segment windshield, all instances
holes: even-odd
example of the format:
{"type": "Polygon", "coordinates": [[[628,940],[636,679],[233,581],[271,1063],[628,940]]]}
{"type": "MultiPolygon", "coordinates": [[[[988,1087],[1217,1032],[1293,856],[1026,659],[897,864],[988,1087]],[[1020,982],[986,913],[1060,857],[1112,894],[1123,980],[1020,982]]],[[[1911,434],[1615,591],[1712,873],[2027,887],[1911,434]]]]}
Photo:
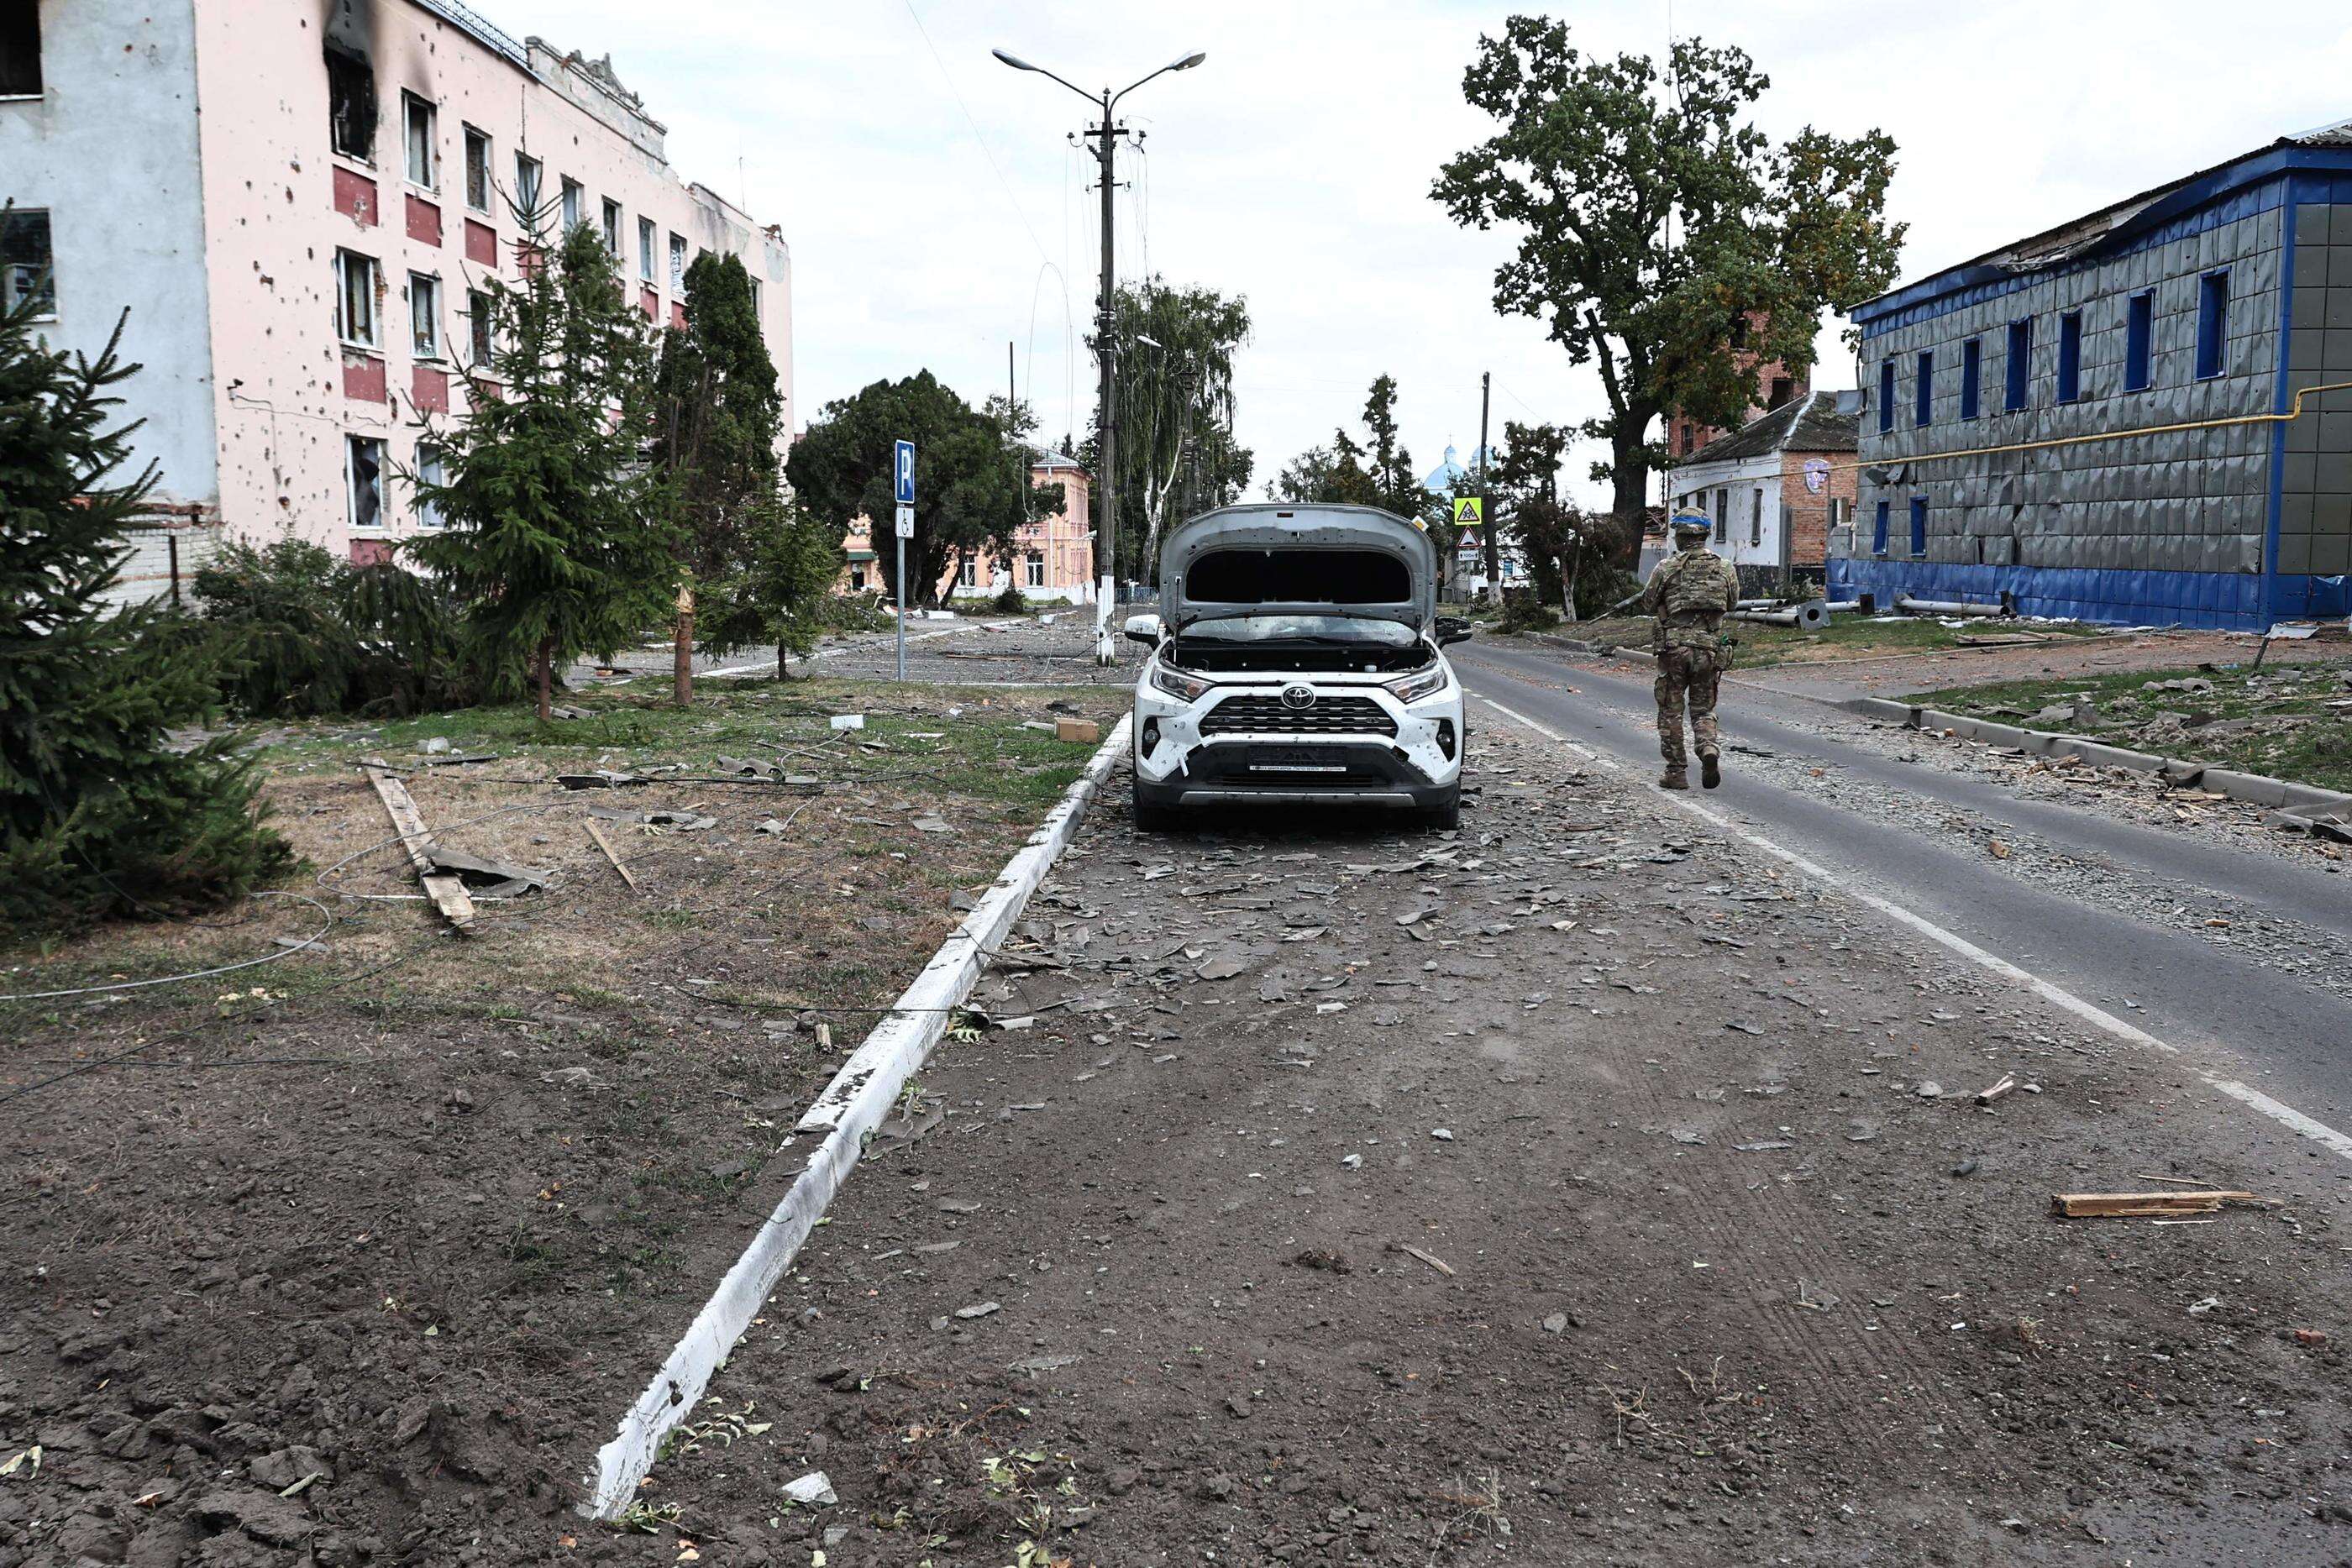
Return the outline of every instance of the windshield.
{"type": "Polygon", "coordinates": [[[1406,563],[1386,551],[1362,549],[1219,549],[1202,555],[1185,570],[1183,597],[1198,604],[1301,603],[1370,605],[1408,602],[1413,599],[1412,577],[1406,563]]]}
{"type": "Polygon", "coordinates": [[[1181,635],[1188,642],[1255,643],[1297,641],[1398,648],[1411,647],[1420,640],[1414,629],[1392,621],[1320,615],[1260,615],[1207,619],[1186,627],[1181,635]]]}

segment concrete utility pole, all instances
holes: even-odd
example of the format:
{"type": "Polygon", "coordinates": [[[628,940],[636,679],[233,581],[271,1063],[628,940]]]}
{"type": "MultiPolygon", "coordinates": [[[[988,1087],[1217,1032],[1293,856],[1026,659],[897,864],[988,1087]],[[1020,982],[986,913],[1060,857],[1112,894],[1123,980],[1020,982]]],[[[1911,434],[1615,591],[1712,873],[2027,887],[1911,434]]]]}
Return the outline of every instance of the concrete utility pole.
{"type": "Polygon", "coordinates": [[[1501,595],[1496,527],[1492,498],[1487,486],[1488,461],[1487,444],[1491,386],[1491,371],[1484,371],[1482,375],[1481,417],[1479,430],[1479,445],[1475,455],[1486,576],[1489,591],[1499,603],[1501,595]]]}
{"type": "Polygon", "coordinates": [[[996,48],[992,55],[1011,68],[1044,75],[1099,106],[1101,120],[1083,133],[1096,142],[1100,195],[1101,258],[1096,345],[1099,365],[1097,485],[1098,500],[1096,542],[1098,576],[1096,660],[1101,665],[1116,662],[1116,642],[1110,621],[1116,597],[1116,430],[1114,399],[1117,346],[1113,198],[1117,139],[1125,130],[1114,120],[1116,106],[1125,96],[1160,75],[1201,65],[1206,54],[1193,51],[1115,93],[1107,88],[1098,96],[1076,87],[1056,74],[996,48]]]}

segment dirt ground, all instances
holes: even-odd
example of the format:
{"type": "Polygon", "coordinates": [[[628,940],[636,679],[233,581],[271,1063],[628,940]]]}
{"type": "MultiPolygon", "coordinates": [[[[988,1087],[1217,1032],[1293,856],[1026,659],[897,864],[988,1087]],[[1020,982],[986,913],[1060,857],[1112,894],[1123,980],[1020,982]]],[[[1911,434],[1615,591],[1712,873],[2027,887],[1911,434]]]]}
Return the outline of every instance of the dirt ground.
{"type": "MultiPolygon", "coordinates": [[[[312,872],[292,885],[332,912],[323,946],[205,981],[0,1006],[0,1095],[11,1187],[0,1225],[0,1563],[505,1563],[554,1555],[596,1445],[793,1174],[766,1170],[778,1137],[1025,836],[1091,751],[1022,727],[1052,699],[1116,716],[1098,695],[855,689],[837,684],[740,689],[686,716],[614,704],[544,732],[523,715],[469,713],[353,731],[307,726],[274,735],[268,797],[312,872]],[[477,936],[456,940],[416,895],[380,801],[352,764],[372,751],[398,762],[437,841],[550,873],[547,890],[481,907],[477,936]],[[593,768],[679,770],[642,788],[569,791],[533,779],[593,768]],[[728,753],[823,781],[821,790],[727,783],[712,774],[728,753]],[[420,767],[425,737],[500,753],[478,767],[420,767]],[[593,818],[595,810],[688,811],[699,827],[593,818]],[[639,883],[631,891],[587,835],[596,820],[639,883]],[[830,712],[866,710],[866,730],[834,736],[830,712]]],[[[10,956],[0,991],[51,990],[237,961],[322,925],[317,906],[281,898],[177,927],[120,927],[10,956]]]]}
{"type": "Polygon", "coordinates": [[[1139,839],[1115,810],[1097,816],[1032,909],[1034,955],[981,998],[1010,1027],[945,1047],[710,1393],[698,1439],[656,1469],[639,1511],[651,1533],[581,1543],[599,1559],[846,1564],[1268,1563],[2338,1563],[2352,1559],[2352,1401],[2345,1376],[2347,1177],[2341,1162],[2202,1087],[2188,1063],[2122,1046],[1710,831],[1522,731],[1489,726],[1475,737],[1475,796],[1458,836],[1412,836],[1326,821],[1139,839]],[[2246,1187],[2270,1201],[2186,1225],[2053,1218],[2051,1194],[2188,1182],[2246,1187]],[[782,1487],[821,1469],[838,1504],[787,1507],[782,1487]],[[1972,1093],[2008,1073],[2026,1086],[1986,1107],[1972,1093]]]}

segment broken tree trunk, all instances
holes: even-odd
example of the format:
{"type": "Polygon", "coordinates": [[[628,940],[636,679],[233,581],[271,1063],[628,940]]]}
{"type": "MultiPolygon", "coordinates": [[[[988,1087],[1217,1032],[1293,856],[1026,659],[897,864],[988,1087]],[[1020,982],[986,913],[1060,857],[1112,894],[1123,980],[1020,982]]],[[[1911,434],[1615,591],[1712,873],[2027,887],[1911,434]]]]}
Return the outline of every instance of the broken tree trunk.
{"type": "Polygon", "coordinates": [[[2053,1211],[2062,1216],[2120,1218],[2159,1217],[2215,1212],[2226,1202],[2253,1203],[2262,1201],[2250,1192],[2227,1190],[2095,1194],[2053,1194],[2053,1211]]]}
{"type": "Polygon", "coordinates": [[[693,695],[693,677],[692,664],[695,597],[690,576],[681,581],[677,593],[674,651],[674,702],[679,708],[690,706],[693,695]]]}
{"type": "Polygon", "coordinates": [[[430,836],[404,784],[379,762],[371,762],[365,769],[385,808],[428,896],[458,934],[467,934],[476,908],[457,874],[437,870],[430,853],[430,836]]]}

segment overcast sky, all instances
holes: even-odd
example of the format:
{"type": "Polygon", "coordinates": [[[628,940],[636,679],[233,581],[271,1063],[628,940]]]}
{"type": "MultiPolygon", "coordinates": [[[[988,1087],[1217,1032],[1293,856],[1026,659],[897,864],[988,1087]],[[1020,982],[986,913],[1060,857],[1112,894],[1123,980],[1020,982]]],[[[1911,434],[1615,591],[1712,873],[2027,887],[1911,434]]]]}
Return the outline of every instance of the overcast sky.
{"type": "MultiPolygon", "coordinates": [[[[1237,371],[1240,438],[1256,453],[1256,485],[1358,413],[1373,376],[1396,376],[1406,444],[1424,471],[1454,443],[1465,459],[1477,441],[1480,371],[1494,372],[1494,420],[1574,422],[1599,411],[1600,392],[1530,320],[1493,313],[1490,277],[1511,241],[1455,227],[1426,193],[1438,164],[1487,131],[1459,97],[1462,67],[1513,7],[1422,0],[1188,0],[1182,4],[1118,0],[470,0],[499,26],[602,55],[668,128],[672,164],[781,225],[794,257],[796,425],[868,382],[928,367],[973,402],[1005,384],[1006,350],[1051,438],[1085,428],[1093,373],[1081,340],[1097,267],[1091,170],[1066,141],[1087,115],[1084,101],[1041,76],[1005,69],[988,52],[1002,46],[1085,86],[1120,86],[1194,48],[1207,63],[1150,83],[1125,103],[1121,116],[1147,134],[1142,159],[1124,158],[1117,233],[1122,277],[1153,272],[1246,296],[1256,329],[1237,371]]],[[[1774,80],[1757,119],[1776,138],[1809,122],[1844,135],[1884,127],[1901,148],[1890,213],[1911,225],[1901,273],[1917,277],[2295,131],[2352,116],[2352,9],[2338,0],[2263,0],[2221,9],[2184,0],[1982,0],[1926,6],[1903,0],[1584,0],[1562,5],[1587,52],[1662,52],[1670,31],[1748,48],[1774,80]]],[[[1825,323],[1817,386],[1853,384],[1833,321],[1825,323]]]]}

